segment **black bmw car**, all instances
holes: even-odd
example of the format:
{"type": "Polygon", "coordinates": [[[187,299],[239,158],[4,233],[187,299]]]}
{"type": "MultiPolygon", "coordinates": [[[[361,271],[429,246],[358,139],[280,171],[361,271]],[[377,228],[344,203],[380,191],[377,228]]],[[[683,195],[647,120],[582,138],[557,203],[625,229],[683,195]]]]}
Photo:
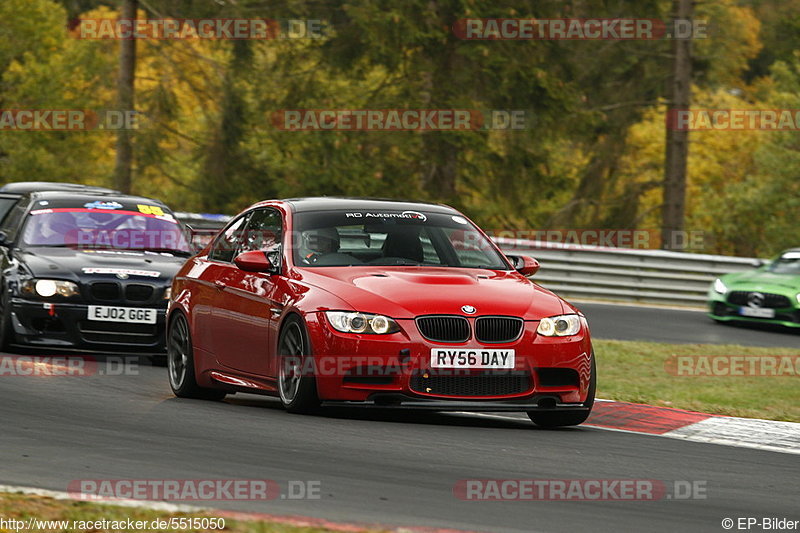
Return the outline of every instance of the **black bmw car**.
{"type": "Polygon", "coordinates": [[[165,351],[164,320],[172,277],[190,254],[183,228],[166,205],[153,199],[112,193],[49,191],[24,194],[0,224],[0,350],[15,345],[33,346],[90,352],[133,353],[159,355],[165,351]]]}

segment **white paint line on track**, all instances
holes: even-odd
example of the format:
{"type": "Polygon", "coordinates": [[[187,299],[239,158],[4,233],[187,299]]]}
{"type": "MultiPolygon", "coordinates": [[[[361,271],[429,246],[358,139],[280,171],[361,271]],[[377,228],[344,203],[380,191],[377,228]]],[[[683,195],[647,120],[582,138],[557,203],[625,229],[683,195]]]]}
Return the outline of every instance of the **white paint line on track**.
{"type": "MultiPolygon", "coordinates": [[[[755,449],[781,453],[800,454],[800,423],[731,417],[712,417],[663,434],[655,434],[616,428],[598,426],[587,423],[581,426],[599,430],[665,438],[702,443],[755,449]]],[[[453,412],[455,414],[504,420],[520,421],[527,420],[527,416],[514,416],[494,414],[465,412],[453,412]]]]}
{"type": "Polygon", "coordinates": [[[666,433],[662,436],[698,442],[737,446],[785,453],[800,454],[800,423],[731,417],[719,417],[715,416],[666,433]]]}

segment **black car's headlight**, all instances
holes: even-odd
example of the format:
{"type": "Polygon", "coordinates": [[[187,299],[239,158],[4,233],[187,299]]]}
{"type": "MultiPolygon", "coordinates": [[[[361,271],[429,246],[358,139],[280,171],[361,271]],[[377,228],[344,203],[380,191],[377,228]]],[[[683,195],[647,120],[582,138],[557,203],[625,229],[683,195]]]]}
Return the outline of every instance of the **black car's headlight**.
{"type": "Polygon", "coordinates": [[[542,318],[537,329],[537,334],[551,337],[576,335],[580,330],[581,323],[579,315],[575,314],[569,314],[550,317],[542,318]]]}
{"type": "Polygon", "coordinates": [[[384,334],[394,333],[400,330],[398,324],[391,318],[381,315],[370,314],[350,311],[327,311],[325,313],[330,323],[335,330],[345,333],[384,334]]]}
{"type": "Polygon", "coordinates": [[[21,291],[22,296],[47,298],[58,296],[68,298],[79,294],[79,290],[78,285],[70,281],[47,279],[31,279],[22,283],[21,287],[21,291]]]}

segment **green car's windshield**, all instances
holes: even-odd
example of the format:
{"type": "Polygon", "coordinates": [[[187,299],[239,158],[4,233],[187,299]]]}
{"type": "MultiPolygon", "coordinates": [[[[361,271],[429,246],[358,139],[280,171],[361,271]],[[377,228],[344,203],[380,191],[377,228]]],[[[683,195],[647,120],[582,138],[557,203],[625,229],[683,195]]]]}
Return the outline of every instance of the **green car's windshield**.
{"type": "Polygon", "coordinates": [[[800,275],[800,252],[787,252],[771,263],[767,269],[767,271],[778,274],[800,275]]]}

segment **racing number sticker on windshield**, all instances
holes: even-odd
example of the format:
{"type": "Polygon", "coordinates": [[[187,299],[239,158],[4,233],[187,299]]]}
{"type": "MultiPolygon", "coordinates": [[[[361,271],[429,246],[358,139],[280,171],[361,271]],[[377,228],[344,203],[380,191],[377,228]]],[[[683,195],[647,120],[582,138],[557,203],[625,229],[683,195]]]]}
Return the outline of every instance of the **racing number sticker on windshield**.
{"type": "Polygon", "coordinates": [[[137,207],[141,213],[146,214],[157,216],[164,216],[165,214],[162,208],[158,206],[147,205],[143,204],[137,204],[137,207]]]}

